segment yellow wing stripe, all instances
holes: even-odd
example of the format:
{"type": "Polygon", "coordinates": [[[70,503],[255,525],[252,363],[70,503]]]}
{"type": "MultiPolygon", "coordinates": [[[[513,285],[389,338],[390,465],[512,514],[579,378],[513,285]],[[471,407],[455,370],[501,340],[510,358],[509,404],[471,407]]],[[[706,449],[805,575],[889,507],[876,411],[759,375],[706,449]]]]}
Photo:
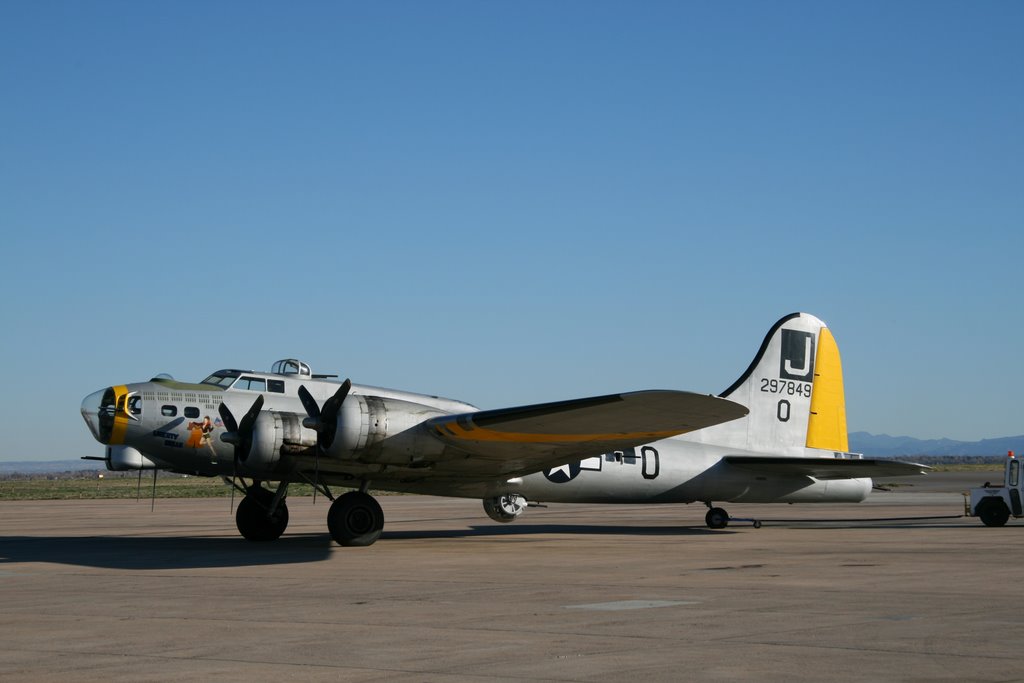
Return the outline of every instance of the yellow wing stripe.
{"type": "Polygon", "coordinates": [[[475,427],[467,428],[454,422],[436,426],[435,431],[443,437],[453,437],[476,441],[516,443],[578,443],[594,441],[612,441],[617,440],[640,441],[653,441],[668,438],[685,432],[678,430],[620,433],[574,434],[542,434],[500,431],[475,427]]]}

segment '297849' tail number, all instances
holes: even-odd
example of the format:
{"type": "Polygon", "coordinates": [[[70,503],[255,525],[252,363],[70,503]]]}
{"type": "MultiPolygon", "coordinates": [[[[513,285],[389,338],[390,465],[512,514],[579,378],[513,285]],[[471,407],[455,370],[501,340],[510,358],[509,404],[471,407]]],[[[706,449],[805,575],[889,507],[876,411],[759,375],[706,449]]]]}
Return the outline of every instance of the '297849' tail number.
{"type": "Polygon", "coordinates": [[[782,394],[792,396],[801,396],[809,398],[811,394],[812,383],[806,382],[801,382],[790,380],[761,378],[760,392],[774,394],[782,394]]]}

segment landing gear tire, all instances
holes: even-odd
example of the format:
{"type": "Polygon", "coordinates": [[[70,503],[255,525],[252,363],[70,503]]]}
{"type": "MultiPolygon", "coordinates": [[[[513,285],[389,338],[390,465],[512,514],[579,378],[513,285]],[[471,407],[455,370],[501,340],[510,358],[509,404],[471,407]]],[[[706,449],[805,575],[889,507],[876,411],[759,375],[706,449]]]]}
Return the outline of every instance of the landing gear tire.
{"type": "Polygon", "coordinates": [[[243,537],[250,541],[259,542],[278,540],[288,526],[289,514],[284,500],[280,501],[273,515],[268,515],[268,507],[274,496],[264,489],[259,489],[263,493],[251,493],[244,496],[240,502],[236,511],[236,526],[243,537]]]}
{"type": "Polygon", "coordinates": [[[332,504],[328,513],[328,528],[332,539],[342,546],[348,547],[367,546],[371,545],[380,537],[384,524],[384,514],[378,502],[368,494],[356,491],[352,491],[337,498],[332,504]]]}
{"type": "Polygon", "coordinates": [[[723,508],[713,507],[708,510],[705,518],[707,526],[712,529],[722,529],[728,526],[729,519],[729,515],[723,508]]]}
{"type": "Polygon", "coordinates": [[[997,527],[1004,526],[1008,520],[1010,515],[1009,511],[1005,504],[1001,501],[988,501],[980,504],[977,509],[977,514],[985,526],[997,527]]]}

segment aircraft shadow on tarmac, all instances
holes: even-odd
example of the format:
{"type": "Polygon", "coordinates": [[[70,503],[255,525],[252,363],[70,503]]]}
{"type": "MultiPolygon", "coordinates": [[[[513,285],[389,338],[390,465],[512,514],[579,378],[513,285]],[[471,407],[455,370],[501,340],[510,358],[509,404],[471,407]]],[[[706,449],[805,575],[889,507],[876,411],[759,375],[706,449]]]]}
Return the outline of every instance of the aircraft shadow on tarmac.
{"type": "MultiPolygon", "coordinates": [[[[253,543],[241,538],[208,537],[82,537],[24,536],[0,537],[0,569],[8,563],[52,563],[103,568],[132,570],[208,568],[311,563],[328,559],[333,552],[373,552],[373,548],[365,549],[340,549],[327,534],[287,534],[272,543],[253,543]]],[[[641,537],[696,537],[712,535],[724,536],[747,530],[759,534],[745,525],[735,528],[712,530],[702,526],[641,526],[562,524],[515,524],[507,526],[487,525],[440,529],[384,530],[380,542],[415,540],[501,537],[533,537],[545,535],[593,536],[614,535],[641,537]]],[[[798,529],[862,529],[867,527],[892,529],[929,528],[963,528],[963,523],[949,523],[954,517],[843,520],[837,519],[805,520],[764,520],[766,528],[775,527],[798,529]]]]}
{"type": "MultiPolygon", "coordinates": [[[[49,563],[126,570],[154,570],[208,568],[311,563],[325,560],[334,552],[373,552],[373,548],[365,549],[343,549],[335,545],[328,534],[287,534],[272,543],[252,543],[241,538],[151,537],[80,537],[26,536],[0,537],[0,569],[8,563],[49,563]]],[[[478,526],[456,529],[431,529],[400,531],[384,531],[380,543],[396,540],[478,538],[500,536],[516,536],[533,537],[545,534],[657,536],[672,537],[730,533],[694,527],[641,527],[596,525],[534,525],[478,526]]]]}
{"type": "Polygon", "coordinates": [[[149,537],[0,537],[0,570],[7,563],[52,563],[114,569],[159,570],[250,566],[315,562],[327,559],[331,554],[333,542],[327,534],[287,535],[272,543],[253,543],[241,538],[149,537]]]}

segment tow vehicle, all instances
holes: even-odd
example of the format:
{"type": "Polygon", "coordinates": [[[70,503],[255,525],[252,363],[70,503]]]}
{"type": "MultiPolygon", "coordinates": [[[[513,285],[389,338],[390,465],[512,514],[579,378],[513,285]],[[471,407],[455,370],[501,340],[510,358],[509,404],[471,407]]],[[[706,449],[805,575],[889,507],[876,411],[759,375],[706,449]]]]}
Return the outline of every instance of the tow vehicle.
{"type": "Polygon", "coordinates": [[[987,482],[981,487],[971,489],[970,496],[965,513],[970,516],[976,516],[987,526],[1004,526],[1011,515],[1016,519],[1024,515],[1022,508],[1022,486],[1024,480],[1021,476],[1021,460],[1015,457],[1013,451],[1009,451],[1005,464],[1004,481],[1002,486],[992,486],[987,482]]]}

